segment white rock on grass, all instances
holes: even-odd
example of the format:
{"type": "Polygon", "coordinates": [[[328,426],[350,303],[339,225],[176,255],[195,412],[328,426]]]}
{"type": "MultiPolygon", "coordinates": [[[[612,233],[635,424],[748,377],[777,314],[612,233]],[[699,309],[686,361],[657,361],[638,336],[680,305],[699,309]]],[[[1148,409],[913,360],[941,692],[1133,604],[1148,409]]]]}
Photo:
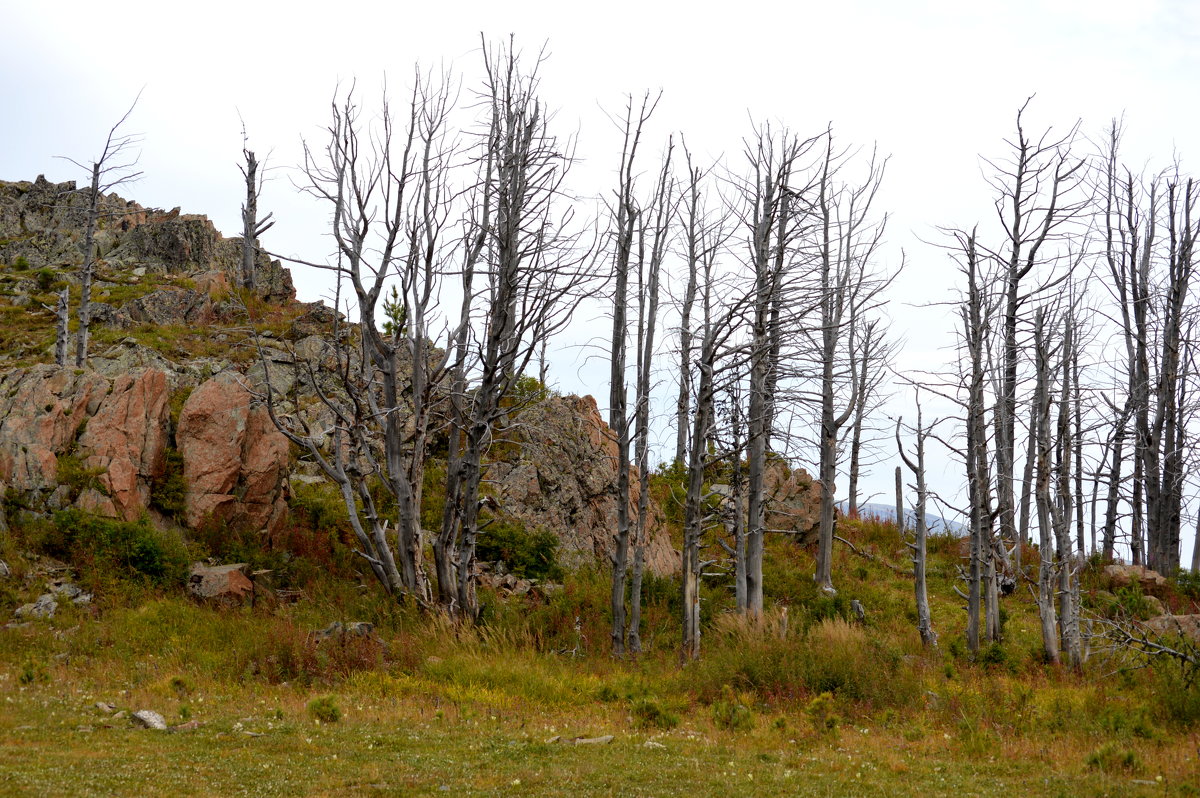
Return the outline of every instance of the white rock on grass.
{"type": "Polygon", "coordinates": [[[133,720],[148,729],[161,730],[166,730],[168,727],[162,715],[152,710],[141,710],[132,714],[133,720]]]}

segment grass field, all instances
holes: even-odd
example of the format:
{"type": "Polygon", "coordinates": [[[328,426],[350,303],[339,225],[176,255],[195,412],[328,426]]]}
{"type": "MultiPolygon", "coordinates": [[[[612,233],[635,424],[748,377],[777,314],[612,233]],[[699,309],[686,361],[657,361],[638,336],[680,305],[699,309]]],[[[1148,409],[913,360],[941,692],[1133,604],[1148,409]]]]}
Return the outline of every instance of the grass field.
{"type": "MultiPolygon", "coordinates": [[[[953,545],[937,548],[931,571],[934,621],[943,645],[923,652],[910,616],[909,580],[884,564],[895,549],[885,525],[843,526],[862,549],[876,552],[876,562],[837,551],[838,600],[821,599],[811,588],[811,553],[773,540],[768,578],[772,608],[767,624],[746,624],[723,612],[723,586],[709,587],[703,658],[681,669],[670,579],[652,581],[646,616],[650,650],[635,662],[607,656],[604,573],[587,569],[568,574],[563,590],[550,599],[489,599],[483,625],[466,628],[389,603],[374,587],[328,575],[311,580],[301,602],[222,610],[196,605],[176,586],[153,586],[110,573],[79,575],[97,597],[91,607],[64,606],[54,618],[0,631],[0,795],[542,795],[969,796],[1200,795],[1200,730],[1191,714],[1196,694],[1163,668],[1129,669],[1097,655],[1081,675],[1039,662],[1033,603],[1019,592],[1005,602],[1006,641],[973,659],[962,648],[963,613],[951,591],[953,545]],[[315,642],[308,634],[334,620],[369,620],[376,635],[315,642]],[[176,731],[137,728],[126,713],[157,710],[176,731]],[[869,607],[866,627],[844,621],[844,605],[855,597],[869,607]],[[586,618],[582,638],[575,637],[574,617],[586,618]],[[777,608],[786,605],[790,621],[782,630],[777,608]],[[612,742],[570,744],[608,734],[612,742]]],[[[5,614],[37,588],[36,560],[20,558],[0,597],[5,614]]]]}

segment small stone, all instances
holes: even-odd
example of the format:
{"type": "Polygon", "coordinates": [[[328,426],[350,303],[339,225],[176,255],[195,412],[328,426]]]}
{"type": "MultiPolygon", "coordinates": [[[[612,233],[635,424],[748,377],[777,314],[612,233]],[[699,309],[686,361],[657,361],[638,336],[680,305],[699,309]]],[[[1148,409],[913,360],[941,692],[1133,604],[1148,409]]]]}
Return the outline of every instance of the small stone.
{"type": "Polygon", "coordinates": [[[198,729],[203,724],[198,720],[193,719],[173,726],[170,730],[175,732],[184,731],[188,731],[198,729]]]}
{"type": "Polygon", "coordinates": [[[576,738],[572,741],[574,745],[600,745],[612,743],[614,736],[612,735],[603,735],[603,736],[588,738],[576,738]]]}
{"type": "Polygon", "coordinates": [[[97,710],[104,714],[111,714],[116,711],[116,707],[114,705],[101,701],[97,701],[94,706],[97,710]]]}
{"type": "Polygon", "coordinates": [[[51,583],[49,587],[51,593],[69,599],[73,599],[82,594],[82,589],[70,582],[60,580],[51,583]]]}
{"type": "Polygon", "coordinates": [[[0,559],[0,579],[6,579],[10,578],[12,573],[9,565],[4,561],[0,559]]]}
{"type": "Polygon", "coordinates": [[[668,747],[663,744],[653,740],[648,740],[643,743],[642,747],[650,749],[659,749],[664,750],[668,747]]]}
{"type": "Polygon", "coordinates": [[[48,593],[41,595],[35,602],[24,605],[18,608],[15,612],[15,616],[19,618],[48,618],[53,617],[57,609],[57,602],[52,594],[48,593]]]}
{"type": "Polygon", "coordinates": [[[132,716],[133,720],[148,729],[159,730],[166,730],[168,727],[162,715],[152,710],[141,710],[136,712],[132,716]]]}

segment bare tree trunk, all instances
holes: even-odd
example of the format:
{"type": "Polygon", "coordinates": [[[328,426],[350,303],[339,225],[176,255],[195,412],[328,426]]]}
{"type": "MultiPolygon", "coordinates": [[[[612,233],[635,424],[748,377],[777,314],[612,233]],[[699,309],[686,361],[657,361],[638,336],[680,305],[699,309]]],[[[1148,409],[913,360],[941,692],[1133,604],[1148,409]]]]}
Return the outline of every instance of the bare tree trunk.
{"type": "Polygon", "coordinates": [[[90,176],[85,234],[82,249],[83,260],[79,271],[80,289],[80,304],[77,310],[78,325],[76,335],[75,368],[86,367],[91,321],[91,290],[94,277],[96,252],[95,239],[100,214],[100,199],[103,193],[117,186],[137,179],[141,173],[131,171],[138,161],[137,156],[124,160],[140,139],[134,136],[118,133],[137,105],[140,93],[120,120],[110,129],[101,155],[88,165],[67,157],[67,160],[88,172],[90,176]]]}
{"type": "MultiPolygon", "coordinates": [[[[898,451],[904,463],[914,474],[917,499],[915,506],[915,542],[906,544],[913,550],[914,586],[918,628],[924,647],[937,647],[937,636],[932,627],[927,590],[926,570],[927,556],[927,531],[926,514],[927,488],[925,476],[925,442],[930,430],[924,427],[918,389],[917,400],[917,425],[915,430],[917,446],[915,463],[905,453],[900,440],[901,419],[897,419],[895,436],[898,451]]],[[[900,510],[900,466],[896,472],[898,506],[900,510]]]]}
{"type": "Polygon", "coordinates": [[[905,510],[903,499],[903,493],[902,470],[898,465],[895,470],[895,514],[897,531],[902,536],[906,533],[905,510]]]}
{"type": "MultiPolygon", "coordinates": [[[[258,217],[258,201],[262,187],[262,181],[258,173],[259,163],[254,152],[244,146],[243,151],[245,165],[241,168],[246,188],[246,199],[242,209],[243,233],[241,250],[242,262],[241,266],[242,286],[250,291],[255,289],[255,266],[259,249],[258,238],[274,224],[269,214],[260,221],[258,217]]],[[[242,137],[245,141],[245,130],[242,137]]]]}
{"type": "Polygon", "coordinates": [[[55,361],[58,366],[66,366],[69,341],[69,288],[64,288],[59,292],[55,310],[56,322],[55,353],[55,361]]]}
{"type": "Polygon", "coordinates": [[[1040,541],[1039,550],[1040,560],[1037,598],[1044,651],[1047,661],[1058,664],[1060,658],[1055,601],[1056,581],[1053,534],[1054,527],[1052,519],[1053,503],[1050,492],[1051,474],[1051,441],[1049,427],[1051,396],[1051,381],[1050,346],[1045,327],[1045,310],[1039,307],[1035,315],[1034,329],[1037,384],[1035,398],[1038,410],[1038,448],[1037,491],[1038,521],[1040,541]]]}
{"type": "Polygon", "coordinates": [[[89,201],[83,249],[83,261],[80,271],[80,303],[77,310],[78,324],[76,334],[75,368],[82,368],[86,365],[89,339],[91,312],[91,291],[93,279],[95,248],[95,236],[99,214],[98,203],[100,194],[99,187],[102,165],[102,161],[97,161],[92,166],[92,175],[89,193],[89,201]]]}

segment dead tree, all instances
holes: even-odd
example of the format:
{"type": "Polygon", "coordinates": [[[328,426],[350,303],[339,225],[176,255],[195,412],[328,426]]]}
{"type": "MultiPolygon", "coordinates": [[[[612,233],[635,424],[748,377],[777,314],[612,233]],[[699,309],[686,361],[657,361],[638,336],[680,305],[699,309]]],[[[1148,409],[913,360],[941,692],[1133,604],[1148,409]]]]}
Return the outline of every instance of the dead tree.
{"type": "Polygon", "coordinates": [[[327,142],[322,152],[305,146],[305,191],[330,207],[336,251],[336,265],[309,264],[335,272],[338,288],[351,294],[359,318],[356,328],[333,330],[324,366],[313,366],[307,377],[333,421],[333,434],[325,452],[302,418],[278,412],[272,396],[272,412],[278,427],[295,443],[303,447],[339,488],[362,553],[385,588],[398,598],[407,596],[426,606],[432,595],[424,561],[424,534],[420,520],[425,465],[433,406],[446,376],[449,347],[439,354],[430,340],[440,333],[436,307],[439,288],[448,269],[442,236],[454,201],[448,172],[453,154],[446,140],[452,93],[448,78],[432,81],[417,71],[406,113],[397,117],[384,95],[377,127],[364,126],[354,90],[333,102],[327,142]],[[394,518],[386,518],[372,489],[379,485],[396,505],[394,518]]]}
{"type": "Polygon", "coordinates": [[[653,352],[654,321],[657,314],[659,272],[667,239],[669,162],[663,169],[647,208],[642,207],[636,195],[636,158],[644,128],[659,100],[646,94],[635,117],[632,96],[629,100],[623,122],[624,139],[613,211],[613,323],[610,356],[610,382],[609,423],[617,443],[617,526],[613,540],[611,605],[612,619],[612,652],[616,657],[625,654],[627,637],[634,652],[641,648],[637,627],[640,621],[641,536],[648,507],[638,507],[636,520],[630,516],[631,431],[627,408],[627,366],[629,286],[631,274],[635,279],[638,312],[634,331],[636,338],[636,396],[635,409],[638,456],[643,480],[647,477],[648,445],[650,363],[653,352]],[[638,618],[625,618],[631,536],[635,545],[632,599],[638,618]]]}
{"type": "Polygon", "coordinates": [[[1078,122],[1062,136],[1055,138],[1048,129],[1035,140],[1025,132],[1023,119],[1029,100],[1017,112],[1015,139],[1009,143],[1012,152],[1006,161],[986,161],[992,172],[989,181],[995,193],[996,214],[1004,226],[1003,244],[990,253],[1002,267],[1000,276],[1003,298],[998,392],[993,420],[995,430],[996,509],[1002,543],[1017,544],[1016,505],[1013,481],[1016,446],[1017,391],[1022,351],[1016,335],[1023,302],[1057,282],[1054,274],[1036,274],[1036,269],[1051,269],[1063,256],[1056,243],[1073,235],[1072,225],[1088,206],[1080,191],[1086,162],[1072,154],[1072,146],[1079,127],[1078,122]]]}
{"type": "MultiPolygon", "coordinates": [[[[1198,190],[1192,180],[1180,174],[1177,167],[1144,179],[1121,164],[1119,154],[1121,127],[1114,121],[1107,140],[1101,172],[1102,211],[1109,290],[1118,309],[1124,346],[1125,407],[1121,415],[1130,419],[1134,444],[1131,505],[1132,516],[1131,547],[1134,561],[1168,573],[1178,567],[1185,431],[1180,419],[1181,364],[1185,344],[1182,333],[1188,312],[1187,299],[1194,269],[1195,243],[1200,221],[1195,212],[1198,190]]],[[[1112,500],[1106,518],[1105,540],[1116,534],[1108,519],[1116,517],[1112,500]]],[[[1119,482],[1119,459],[1113,460],[1110,488],[1119,482]]]]}
{"type": "Polygon", "coordinates": [[[737,328],[736,321],[742,309],[735,303],[725,304],[718,273],[718,259],[728,235],[728,217],[712,211],[705,205],[704,172],[693,167],[690,154],[685,154],[689,172],[685,198],[681,209],[686,269],[696,276],[695,300],[699,303],[699,318],[689,337],[689,348],[682,353],[682,361],[692,372],[689,384],[695,386],[692,417],[685,464],[684,537],[681,555],[682,642],[680,659],[685,663],[700,656],[700,589],[702,545],[710,519],[703,487],[709,467],[721,454],[709,450],[714,438],[716,396],[724,383],[737,377],[736,359],[732,368],[729,361],[734,354],[731,339],[737,328]]]}
{"type": "Polygon", "coordinates": [[[914,505],[914,534],[915,542],[906,544],[913,550],[914,586],[918,630],[925,647],[937,647],[937,636],[932,627],[928,598],[926,575],[927,543],[926,507],[929,492],[926,481],[925,456],[925,444],[930,432],[923,422],[919,388],[917,388],[916,402],[917,408],[917,423],[913,430],[916,440],[915,462],[905,451],[900,436],[902,418],[896,421],[895,434],[897,449],[902,460],[913,474],[915,482],[912,486],[916,494],[916,501],[914,505]]]}
{"type": "Polygon", "coordinates": [[[1036,476],[1040,560],[1037,599],[1044,652],[1048,662],[1056,663],[1060,662],[1060,643],[1057,626],[1056,591],[1058,587],[1056,573],[1059,563],[1055,562],[1054,516],[1059,510],[1051,494],[1052,469],[1051,462],[1053,440],[1050,433],[1050,425],[1055,351],[1047,328],[1045,308],[1040,307],[1035,311],[1034,326],[1034,347],[1036,378],[1035,401],[1038,430],[1037,439],[1038,454],[1036,476]]]}
{"type": "Polygon", "coordinates": [[[750,174],[735,183],[744,205],[739,217],[747,235],[752,289],[748,395],[746,565],[746,612],[757,618],[763,611],[762,567],[765,525],[765,473],[773,423],[775,394],[779,379],[778,362],[785,325],[791,328],[793,316],[788,298],[794,296],[794,246],[798,224],[804,218],[793,205],[806,187],[793,185],[793,175],[799,160],[815,140],[802,141],[785,129],[777,135],[764,125],[744,147],[750,174]]]}
{"type": "Polygon", "coordinates": [[[875,218],[874,202],[886,169],[886,159],[868,158],[863,178],[854,181],[843,173],[850,165],[847,154],[836,151],[831,130],[823,136],[824,153],[816,181],[812,249],[817,275],[817,331],[813,336],[812,363],[819,405],[819,462],[818,481],[822,489],[817,558],[814,579],[823,592],[833,594],[832,567],[839,432],[853,415],[858,402],[859,383],[854,368],[860,320],[880,303],[880,295],[899,271],[886,279],[874,273],[876,253],[886,226],[887,215],[875,218]],[[839,386],[846,386],[845,406],[838,410],[839,386]]]}
{"type": "Polygon", "coordinates": [[[258,256],[260,236],[273,226],[272,212],[260,220],[258,216],[258,201],[262,191],[264,176],[258,172],[260,165],[253,150],[249,150],[245,129],[243,125],[243,155],[245,163],[239,166],[245,182],[246,198],[241,210],[243,225],[243,233],[241,245],[241,274],[243,287],[249,290],[255,289],[255,264],[258,256]]]}
{"type": "Polygon", "coordinates": [[[482,184],[476,187],[475,198],[489,208],[490,224],[479,232],[483,240],[476,276],[482,280],[475,297],[482,305],[470,372],[474,378],[469,397],[464,398],[453,494],[448,490],[446,500],[454,506],[443,515],[452,525],[442,530],[443,550],[455,549],[456,609],[464,618],[476,619],[478,611],[473,570],[480,523],[480,489],[483,479],[483,458],[491,442],[493,426],[505,413],[502,403],[537,352],[542,338],[554,335],[567,324],[593,278],[591,252],[580,248],[571,208],[564,206],[564,179],[574,159],[572,142],[558,139],[550,133],[547,108],[538,95],[538,69],[545,58],[542,53],[527,72],[511,42],[498,49],[484,44],[486,78],[478,100],[484,117],[475,160],[482,165],[482,184]]]}
{"type": "Polygon", "coordinates": [[[109,132],[102,153],[88,164],[60,156],[89,173],[90,181],[86,190],[87,203],[85,232],[82,247],[82,263],[79,270],[80,300],[77,312],[78,324],[76,332],[75,367],[82,368],[86,365],[91,321],[91,291],[94,277],[96,252],[95,242],[98,225],[102,215],[100,204],[101,197],[116,187],[136,180],[143,173],[132,171],[141,155],[130,152],[142,141],[138,136],[119,132],[134,111],[141,93],[109,132]]]}
{"type": "Polygon", "coordinates": [[[634,422],[634,445],[639,477],[639,498],[634,529],[634,557],[631,578],[631,598],[629,628],[629,650],[636,655],[642,651],[640,632],[642,585],[649,516],[650,486],[649,440],[651,431],[650,402],[652,387],[652,367],[655,350],[661,275],[672,233],[670,229],[674,202],[674,184],[672,176],[673,140],[669,139],[653,201],[649,207],[654,217],[644,219],[640,233],[638,289],[637,353],[634,422]]]}

